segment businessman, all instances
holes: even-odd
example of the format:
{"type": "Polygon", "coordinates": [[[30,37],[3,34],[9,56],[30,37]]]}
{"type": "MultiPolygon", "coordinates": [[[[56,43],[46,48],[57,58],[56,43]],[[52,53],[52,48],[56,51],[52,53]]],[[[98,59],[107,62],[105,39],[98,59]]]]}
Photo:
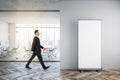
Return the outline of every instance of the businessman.
{"type": "Polygon", "coordinates": [[[40,41],[38,37],[40,35],[39,30],[35,30],[34,32],[35,36],[33,40],[32,47],[31,52],[32,50],[32,55],[28,62],[27,63],[25,67],[29,69],[31,69],[31,67],[29,67],[30,63],[31,63],[35,56],[37,56],[44,70],[46,70],[50,67],[49,66],[45,66],[44,61],[43,63],[43,59],[41,53],[41,49],[45,49],[44,50],[46,49],[40,44],[40,41]]]}

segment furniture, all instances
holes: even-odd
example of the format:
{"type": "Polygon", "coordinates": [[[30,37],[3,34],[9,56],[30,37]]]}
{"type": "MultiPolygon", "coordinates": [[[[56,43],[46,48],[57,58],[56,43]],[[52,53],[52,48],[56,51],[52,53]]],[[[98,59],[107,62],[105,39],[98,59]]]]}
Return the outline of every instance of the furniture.
{"type": "Polygon", "coordinates": [[[1,57],[3,50],[1,46],[0,47],[0,57],[1,57]]]}
{"type": "Polygon", "coordinates": [[[46,50],[43,50],[43,54],[47,54],[45,55],[48,56],[48,57],[51,61],[51,58],[56,57],[56,56],[55,52],[56,48],[46,48],[46,50]]]}
{"type": "Polygon", "coordinates": [[[101,20],[79,20],[78,23],[79,24],[78,29],[78,69],[81,70],[101,70],[101,20]]]}

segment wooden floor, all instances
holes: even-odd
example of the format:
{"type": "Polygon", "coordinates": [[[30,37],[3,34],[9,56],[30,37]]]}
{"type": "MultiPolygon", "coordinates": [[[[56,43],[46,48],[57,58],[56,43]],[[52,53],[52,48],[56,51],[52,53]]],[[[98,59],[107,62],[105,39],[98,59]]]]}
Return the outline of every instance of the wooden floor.
{"type": "Polygon", "coordinates": [[[48,62],[44,64],[48,65],[52,65],[51,66],[47,71],[44,71],[39,63],[40,62],[32,62],[31,66],[32,68],[32,70],[27,70],[29,69],[24,68],[24,65],[27,63],[25,62],[0,62],[0,80],[120,80],[120,71],[116,71],[112,70],[97,72],[94,71],[90,72],[92,71],[88,72],[84,72],[80,73],[79,71],[63,70],[60,70],[60,66],[59,62],[48,62]]]}

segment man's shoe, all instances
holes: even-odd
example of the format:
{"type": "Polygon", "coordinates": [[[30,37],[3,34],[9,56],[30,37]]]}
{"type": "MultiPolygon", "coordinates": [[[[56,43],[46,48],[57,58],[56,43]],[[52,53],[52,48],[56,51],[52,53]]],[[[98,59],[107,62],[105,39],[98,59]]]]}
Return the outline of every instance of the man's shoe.
{"type": "Polygon", "coordinates": [[[48,66],[43,69],[46,70],[51,66],[48,66]]]}
{"type": "Polygon", "coordinates": [[[24,66],[28,69],[33,69],[28,66],[24,66]]]}

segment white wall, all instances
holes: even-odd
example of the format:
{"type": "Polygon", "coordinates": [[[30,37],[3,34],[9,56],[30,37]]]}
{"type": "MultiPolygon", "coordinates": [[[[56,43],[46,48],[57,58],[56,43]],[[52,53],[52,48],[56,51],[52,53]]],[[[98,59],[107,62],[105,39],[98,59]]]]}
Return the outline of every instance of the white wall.
{"type": "Polygon", "coordinates": [[[64,69],[77,69],[78,63],[78,41],[78,33],[77,28],[78,30],[77,24],[77,20],[80,19],[101,19],[103,20],[102,25],[102,65],[103,69],[120,69],[120,1],[118,0],[83,0],[77,1],[79,0],[73,1],[64,1],[56,2],[52,3],[52,2],[45,4],[44,2],[43,4],[40,2],[36,0],[36,2],[35,4],[33,0],[30,1],[26,0],[22,1],[23,0],[11,0],[8,2],[5,2],[9,0],[1,0],[1,1],[0,9],[19,9],[17,10],[24,9],[44,9],[42,10],[51,9],[60,9],[61,11],[61,68],[64,69]],[[27,2],[28,4],[25,3],[27,2]],[[33,5],[32,3],[33,1],[33,5]],[[10,2],[11,1],[11,4],[10,2]]]}
{"type": "Polygon", "coordinates": [[[93,1],[87,0],[89,1],[70,1],[62,2],[61,5],[61,68],[64,69],[77,69],[78,61],[78,27],[77,23],[78,19],[102,19],[102,65],[103,69],[120,69],[120,1],[99,1],[91,0],[93,1]]]}
{"type": "Polygon", "coordinates": [[[8,41],[8,24],[4,22],[0,21],[0,42],[3,42],[1,43],[8,41]]]}

